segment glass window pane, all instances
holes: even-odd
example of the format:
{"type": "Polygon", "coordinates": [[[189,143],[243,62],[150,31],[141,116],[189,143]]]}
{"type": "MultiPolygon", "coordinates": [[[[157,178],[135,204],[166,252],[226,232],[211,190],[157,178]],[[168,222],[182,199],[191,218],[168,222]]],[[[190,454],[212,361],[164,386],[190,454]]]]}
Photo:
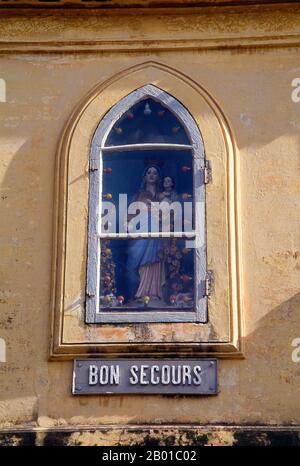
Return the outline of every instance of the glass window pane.
{"type": "Polygon", "coordinates": [[[116,122],[111,131],[104,145],[109,146],[146,143],[162,143],[185,144],[190,144],[189,138],[184,128],[176,116],[169,110],[160,103],[150,98],[147,98],[137,103],[116,122]]]}
{"type": "Polygon", "coordinates": [[[100,311],[145,310],[189,310],[193,310],[194,296],[194,250],[186,247],[185,239],[134,239],[129,240],[102,240],[101,245],[100,290],[100,311]]]}
{"type": "Polygon", "coordinates": [[[102,232],[119,233],[133,232],[184,231],[193,231],[193,183],[192,150],[183,150],[139,151],[130,151],[104,153],[103,158],[102,225],[102,232]],[[129,229],[124,226],[127,220],[129,229]]]}

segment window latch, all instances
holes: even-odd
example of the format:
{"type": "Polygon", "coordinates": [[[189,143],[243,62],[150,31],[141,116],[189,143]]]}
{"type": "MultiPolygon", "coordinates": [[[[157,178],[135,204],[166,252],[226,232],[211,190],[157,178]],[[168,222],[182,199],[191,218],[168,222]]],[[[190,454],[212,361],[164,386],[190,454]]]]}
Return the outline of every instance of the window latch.
{"type": "Polygon", "coordinates": [[[97,171],[99,168],[99,161],[96,159],[91,159],[89,170],[92,171],[97,171]]]}
{"type": "Polygon", "coordinates": [[[213,291],[214,281],[214,274],[212,270],[208,270],[206,274],[205,283],[205,296],[210,297],[213,291]]]}

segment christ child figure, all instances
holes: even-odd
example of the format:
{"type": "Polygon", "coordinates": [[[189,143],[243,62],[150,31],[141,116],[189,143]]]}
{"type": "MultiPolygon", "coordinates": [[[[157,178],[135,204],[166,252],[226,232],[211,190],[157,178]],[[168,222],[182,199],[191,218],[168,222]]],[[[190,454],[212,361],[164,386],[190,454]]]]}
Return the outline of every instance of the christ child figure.
{"type": "MultiPolygon", "coordinates": [[[[174,188],[175,184],[174,179],[170,176],[165,176],[162,180],[162,191],[159,195],[159,201],[162,202],[166,202],[169,204],[173,204],[171,203],[176,202],[179,200],[179,196],[174,188]]],[[[169,229],[170,231],[174,231],[175,212],[174,211],[170,212],[171,213],[166,212],[163,215],[162,221],[164,225],[166,225],[165,221],[167,221],[169,225],[169,229]]]]}
{"type": "Polygon", "coordinates": [[[174,179],[170,176],[164,176],[162,182],[162,186],[163,190],[162,191],[159,195],[159,199],[161,202],[165,201],[169,203],[169,204],[178,200],[179,198],[177,193],[175,189],[174,188],[175,184],[174,179]]]}

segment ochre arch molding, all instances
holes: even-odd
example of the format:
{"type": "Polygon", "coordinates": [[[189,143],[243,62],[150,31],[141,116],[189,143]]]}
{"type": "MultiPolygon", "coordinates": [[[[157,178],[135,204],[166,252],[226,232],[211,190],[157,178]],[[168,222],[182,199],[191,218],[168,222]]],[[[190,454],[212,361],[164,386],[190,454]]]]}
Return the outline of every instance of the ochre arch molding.
{"type": "Polygon", "coordinates": [[[162,63],[149,61],[124,70],[94,88],[79,104],[72,114],[62,134],[58,149],[56,169],[53,257],[51,356],[68,358],[90,354],[109,357],[128,354],[165,356],[191,354],[197,355],[214,354],[220,357],[242,357],[241,340],[242,327],[241,296],[242,280],[240,262],[239,194],[237,190],[237,178],[239,173],[233,135],[224,114],[218,104],[204,88],[184,74],[162,63]],[[88,326],[84,322],[84,310],[86,275],[88,195],[89,191],[89,155],[93,136],[100,121],[111,107],[133,91],[150,83],[171,95],[186,107],[198,125],[203,139],[206,157],[211,162],[213,182],[206,187],[207,225],[207,252],[208,268],[213,270],[215,275],[214,294],[210,297],[208,310],[209,320],[208,324],[180,323],[155,324],[105,325],[88,326]]]}

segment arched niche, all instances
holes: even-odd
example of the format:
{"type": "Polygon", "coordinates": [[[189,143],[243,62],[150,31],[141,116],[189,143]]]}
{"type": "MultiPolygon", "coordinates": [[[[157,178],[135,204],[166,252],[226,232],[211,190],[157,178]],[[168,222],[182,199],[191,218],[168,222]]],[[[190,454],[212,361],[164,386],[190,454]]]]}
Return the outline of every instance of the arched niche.
{"type": "Polygon", "coordinates": [[[74,111],[61,137],[57,158],[54,222],[55,220],[54,243],[52,306],[52,330],[51,353],[53,357],[71,357],[89,352],[100,355],[135,354],[160,355],[183,354],[193,348],[194,353],[203,355],[213,353],[221,357],[236,357],[241,354],[241,291],[242,281],[239,264],[239,201],[237,189],[238,166],[230,127],[217,103],[202,87],[178,71],[159,63],[147,62],[124,71],[96,87],[82,101],[74,111]],[[87,272],[87,241],[90,185],[89,181],[91,148],[100,123],[118,103],[138,90],[146,87],[160,90],[180,102],[192,117],[200,131],[206,158],[212,166],[212,181],[206,189],[207,268],[214,271],[214,291],[208,301],[208,323],[182,322],[104,324],[89,325],[85,323],[85,312],[87,272]]]}

